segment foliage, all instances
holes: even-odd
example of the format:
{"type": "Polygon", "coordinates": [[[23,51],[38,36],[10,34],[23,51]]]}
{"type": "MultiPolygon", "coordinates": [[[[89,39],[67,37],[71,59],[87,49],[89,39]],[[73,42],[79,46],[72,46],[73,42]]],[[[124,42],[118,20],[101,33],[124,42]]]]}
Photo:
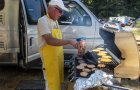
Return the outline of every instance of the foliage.
{"type": "Polygon", "coordinates": [[[137,21],[136,23],[136,27],[139,28],[140,28],[140,21],[137,21]]]}
{"type": "Polygon", "coordinates": [[[111,16],[119,16],[117,15],[124,16],[129,16],[138,18],[140,14],[140,0],[80,0],[83,1],[85,5],[89,7],[89,8],[94,14],[100,18],[107,18],[111,16]]]}
{"type": "Polygon", "coordinates": [[[135,34],[133,35],[140,35],[140,28],[138,28],[137,30],[131,31],[135,34]]]}

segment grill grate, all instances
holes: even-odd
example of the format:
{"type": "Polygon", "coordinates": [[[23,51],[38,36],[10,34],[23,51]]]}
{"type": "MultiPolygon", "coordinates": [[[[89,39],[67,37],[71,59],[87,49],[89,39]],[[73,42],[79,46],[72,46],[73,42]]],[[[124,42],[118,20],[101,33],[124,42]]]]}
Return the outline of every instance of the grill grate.
{"type": "Polygon", "coordinates": [[[119,64],[120,63],[120,59],[115,56],[110,50],[106,48],[106,51],[114,58],[112,59],[115,64],[119,64]]]}
{"type": "MultiPolygon", "coordinates": [[[[113,57],[112,62],[108,63],[103,62],[105,63],[101,62],[107,66],[102,68],[101,68],[97,66],[98,64],[98,60],[96,60],[100,57],[95,53],[93,52],[89,52],[85,54],[83,58],[83,61],[84,59],[85,63],[90,64],[94,64],[96,67],[96,69],[99,69],[104,71],[110,74],[113,74],[114,69],[118,64],[117,60],[116,59],[115,57],[115,61],[113,56],[112,59],[113,57]]],[[[76,66],[79,65],[77,57],[75,57],[75,58],[72,63],[73,63],[71,66],[70,70],[69,71],[70,76],[69,74],[68,78],[70,81],[74,81],[78,78],[82,77],[82,78],[86,78],[90,77],[91,74],[95,72],[94,71],[90,72],[86,77],[83,77],[80,75],[80,70],[76,69],[76,66]]]]}

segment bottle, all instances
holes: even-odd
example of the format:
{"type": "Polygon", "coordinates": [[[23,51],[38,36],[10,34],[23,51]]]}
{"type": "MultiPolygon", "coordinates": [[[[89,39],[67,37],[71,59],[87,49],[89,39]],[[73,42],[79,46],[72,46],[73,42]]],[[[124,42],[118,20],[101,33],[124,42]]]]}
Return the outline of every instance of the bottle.
{"type": "Polygon", "coordinates": [[[86,42],[86,38],[84,37],[80,37],[75,40],[79,43],[80,46],[78,48],[78,55],[79,57],[83,57],[83,56],[85,52],[85,49],[86,45],[85,47],[86,42]]]}

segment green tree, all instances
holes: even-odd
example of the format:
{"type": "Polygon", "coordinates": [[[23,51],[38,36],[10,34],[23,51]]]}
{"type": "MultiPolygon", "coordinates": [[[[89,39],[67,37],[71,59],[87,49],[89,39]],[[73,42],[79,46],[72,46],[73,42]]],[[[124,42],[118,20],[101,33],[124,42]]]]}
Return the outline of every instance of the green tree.
{"type": "Polygon", "coordinates": [[[111,16],[115,16],[119,15],[123,16],[121,15],[135,17],[140,17],[140,0],[80,0],[83,1],[86,6],[88,6],[88,7],[94,14],[100,18],[107,18],[111,16]]]}

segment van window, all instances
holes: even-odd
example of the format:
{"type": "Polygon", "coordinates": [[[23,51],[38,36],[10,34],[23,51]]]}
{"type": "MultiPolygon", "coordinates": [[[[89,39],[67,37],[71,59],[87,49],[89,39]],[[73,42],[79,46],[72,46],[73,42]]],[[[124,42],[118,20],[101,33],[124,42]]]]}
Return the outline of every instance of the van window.
{"type": "Polygon", "coordinates": [[[76,3],[77,2],[71,1],[72,2],[66,1],[68,2],[64,2],[66,7],[69,9],[69,12],[65,12],[65,10],[62,16],[61,16],[59,20],[58,20],[60,25],[67,25],[82,26],[91,26],[92,24],[91,18],[90,17],[81,6],[76,3]]]}
{"type": "Polygon", "coordinates": [[[27,13],[28,23],[31,25],[36,25],[39,18],[45,14],[44,6],[43,5],[43,1],[41,0],[23,0],[25,5],[26,13],[27,13]]]}
{"type": "Polygon", "coordinates": [[[5,4],[4,0],[0,0],[0,10],[2,10],[3,9],[5,4]]]}

